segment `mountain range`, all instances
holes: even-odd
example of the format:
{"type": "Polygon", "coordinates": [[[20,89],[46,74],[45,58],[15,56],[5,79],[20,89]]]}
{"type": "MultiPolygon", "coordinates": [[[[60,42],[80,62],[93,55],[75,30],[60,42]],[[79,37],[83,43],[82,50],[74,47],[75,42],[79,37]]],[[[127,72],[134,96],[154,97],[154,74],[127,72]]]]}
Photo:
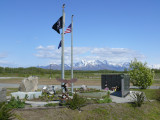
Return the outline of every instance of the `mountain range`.
{"type": "MultiPolygon", "coordinates": [[[[73,69],[76,70],[87,70],[85,71],[90,70],[109,70],[124,71],[122,70],[127,69],[129,68],[129,64],[131,63],[127,62],[120,64],[113,64],[109,63],[105,60],[103,61],[97,60],[91,61],[81,60],[81,61],[74,64],[73,65],[73,69]]],[[[49,69],[57,70],[61,70],[61,64],[51,64],[51,67],[50,65],[44,66],[39,66],[40,68],[49,69]]],[[[69,64],[64,64],[64,66],[65,70],[69,70],[71,69],[71,65],[69,64]]]]}

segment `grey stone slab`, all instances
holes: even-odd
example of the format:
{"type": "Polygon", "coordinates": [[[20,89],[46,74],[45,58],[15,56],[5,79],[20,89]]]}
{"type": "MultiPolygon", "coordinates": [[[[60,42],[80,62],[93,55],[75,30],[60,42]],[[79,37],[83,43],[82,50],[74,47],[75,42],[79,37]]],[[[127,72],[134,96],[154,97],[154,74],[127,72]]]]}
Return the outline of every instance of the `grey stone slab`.
{"type": "Polygon", "coordinates": [[[37,90],[38,88],[38,77],[34,76],[29,76],[31,77],[26,78],[23,80],[22,81],[20,84],[19,89],[19,91],[26,92],[33,92],[37,90]]]}
{"type": "Polygon", "coordinates": [[[0,102],[2,102],[6,101],[6,88],[0,88],[0,102]]]}

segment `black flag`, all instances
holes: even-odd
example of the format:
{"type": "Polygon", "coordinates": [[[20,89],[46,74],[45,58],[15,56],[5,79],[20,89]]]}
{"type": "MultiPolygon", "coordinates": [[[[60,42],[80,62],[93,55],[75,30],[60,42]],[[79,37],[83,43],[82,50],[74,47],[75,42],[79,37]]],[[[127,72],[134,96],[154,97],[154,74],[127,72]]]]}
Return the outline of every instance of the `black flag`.
{"type": "Polygon", "coordinates": [[[62,23],[63,19],[63,16],[61,16],[58,20],[52,27],[52,29],[53,29],[59,33],[60,35],[60,30],[58,29],[61,29],[63,25],[62,26],[63,21],[62,23]]]}

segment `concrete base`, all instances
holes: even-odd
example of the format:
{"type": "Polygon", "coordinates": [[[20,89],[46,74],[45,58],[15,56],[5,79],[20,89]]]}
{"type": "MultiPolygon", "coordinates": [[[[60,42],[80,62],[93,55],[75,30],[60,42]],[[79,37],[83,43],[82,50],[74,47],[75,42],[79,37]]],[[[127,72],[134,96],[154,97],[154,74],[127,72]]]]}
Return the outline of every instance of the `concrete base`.
{"type": "Polygon", "coordinates": [[[27,94],[28,98],[26,99],[32,100],[30,99],[39,98],[40,95],[41,97],[42,93],[43,92],[14,92],[10,94],[12,95],[11,96],[15,97],[16,99],[19,95],[19,99],[24,99],[27,94]]]}
{"type": "Polygon", "coordinates": [[[29,101],[25,101],[26,104],[31,105],[33,106],[31,107],[41,107],[47,104],[51,103],[56,104],[54,103],[59,103],[59,101],[55,101],[45,102],[41,102],[29,101]]]}

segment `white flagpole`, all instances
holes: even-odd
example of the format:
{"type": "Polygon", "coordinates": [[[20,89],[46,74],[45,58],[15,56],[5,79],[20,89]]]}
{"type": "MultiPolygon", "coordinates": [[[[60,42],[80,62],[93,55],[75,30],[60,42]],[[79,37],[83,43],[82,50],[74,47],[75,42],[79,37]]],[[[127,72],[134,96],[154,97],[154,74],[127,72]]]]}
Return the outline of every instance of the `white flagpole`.
{"type": "MultiPolygon", "coordinates": [[[[65,19],[65,14],[64,10],[65,4],[63,4],[63,5],[62,9],[63,8],[62,12],[63,18],[62,23],[63,21],[62,28],[62,41],[61,46],[62,44],[62,50],[61,63],[61,71],[62,69],[61,74],[61,79],[64,80],[64,33],[65,19]]],[[[62,88],[63,90],[64,93],[64,88],[62,88]]],[[[61,84],[64,85],[64,83],[61,84]]]]}
{"type": "MultiPolygon", "coordinates": [[[[72,14],[71,21],[71,79],[73,79],[73,16],[72,14]]],[[[71,85],[72,95],[73,93],[73,82],[71,85]]]]}

